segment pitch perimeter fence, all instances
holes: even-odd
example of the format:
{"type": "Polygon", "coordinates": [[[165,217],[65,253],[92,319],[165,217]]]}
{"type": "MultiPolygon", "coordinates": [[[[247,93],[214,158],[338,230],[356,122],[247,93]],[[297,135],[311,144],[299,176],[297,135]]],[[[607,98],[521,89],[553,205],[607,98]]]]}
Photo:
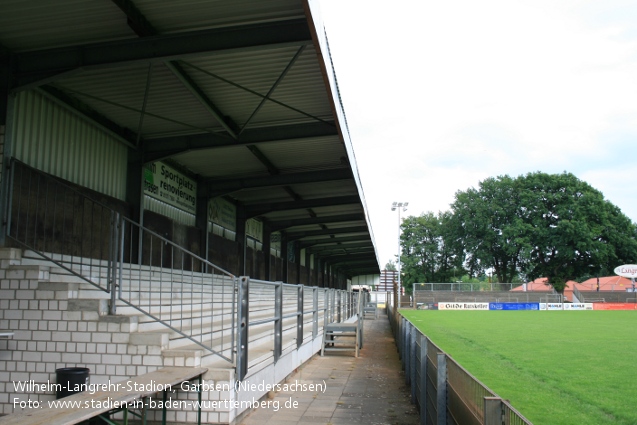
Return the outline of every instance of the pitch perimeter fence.
{"type": "Polygon", "coordinates": [[[394,305],[388,301],[387,312],[405,373],[406,384],[410,387],[412,403],[420,410],[420,425],[533,425],[523,415],[469,373],[398,312],[394,305]]]}

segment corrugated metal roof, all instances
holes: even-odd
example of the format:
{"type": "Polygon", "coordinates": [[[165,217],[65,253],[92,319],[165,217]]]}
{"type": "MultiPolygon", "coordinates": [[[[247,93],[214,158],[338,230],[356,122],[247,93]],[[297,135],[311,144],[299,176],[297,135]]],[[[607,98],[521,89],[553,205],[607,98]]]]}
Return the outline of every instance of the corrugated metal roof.
{"type": "MultiPolygon", "coordinates": [[[[313,219],[337,215],[362,214],[368,224],[363,194],[322,26],[316,16],[305,16],[305,9],[314,10],[315,0],[174,0],[170,1],[136,0],[131,3],[137,10],[121,10],[115,2],[87,0],[6,0],[0,3],[0,44],[14,54],[17,69],[14,81],[27,81],[15,91],[41,87],[42,91],[93,119],[126,142],[140,158],[150,161],[168,158],[195,173],[203,182],[236,181],[241,185],[225,184],[228,190],[217,189],[211,196],[224,195],[248,207],[273,205],[271,211],[255,209],[265,221],[313,219]],[[199,50],[186,52],[182,36],[190,36],[199,50]],[[49,48],[68,46],[62,51],[49,52],[49,48]],[[346,177],[338,171],[346,168],[352,171],[346,177]],[[239,41],[246,43],[239,48],[232,46],[239,41]]],[[[329,229],[349,226],[360,231],[360,219],[324,225],[329,229]]],[[[294,228],[323,228],[314,224],[294,228]]],[[[369,238],[373,241],[371,227],[367,226],[369,238]]]]}

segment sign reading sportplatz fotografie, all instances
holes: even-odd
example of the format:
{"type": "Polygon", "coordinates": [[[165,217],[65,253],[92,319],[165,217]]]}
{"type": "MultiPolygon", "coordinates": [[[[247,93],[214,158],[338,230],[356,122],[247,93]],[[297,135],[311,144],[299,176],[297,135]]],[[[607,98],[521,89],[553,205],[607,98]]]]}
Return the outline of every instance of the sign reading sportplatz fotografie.
{"type": "Polygon", "coordinates": [[[617,267],[614,269],[614,273],[620,276],[628,278],[636,278],[637,276],[637,265],[631,264],[627,264],[629,265],[621,265],[617,267]]]}
{"type": "Polygon", "coordinates": [[[147,195],[187,212],[194,214],[196,213],[196,197],[197,189],[196,182],[169,166],[160,162],[147,163],[144,170],[144,193],[147,195]]]}

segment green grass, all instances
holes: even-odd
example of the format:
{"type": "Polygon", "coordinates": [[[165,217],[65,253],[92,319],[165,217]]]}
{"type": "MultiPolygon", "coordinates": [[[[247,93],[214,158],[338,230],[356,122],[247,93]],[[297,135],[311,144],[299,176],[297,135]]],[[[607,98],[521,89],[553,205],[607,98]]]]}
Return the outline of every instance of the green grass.
{"type": "Polygon", "coordinates": [[[510,400],[513,406],[536,425],[575,424],[579,425],[622,424],[637,424],[637,312],[630,311],[401,311],[405,316],[444,351],[502,398],[510,400]]]}

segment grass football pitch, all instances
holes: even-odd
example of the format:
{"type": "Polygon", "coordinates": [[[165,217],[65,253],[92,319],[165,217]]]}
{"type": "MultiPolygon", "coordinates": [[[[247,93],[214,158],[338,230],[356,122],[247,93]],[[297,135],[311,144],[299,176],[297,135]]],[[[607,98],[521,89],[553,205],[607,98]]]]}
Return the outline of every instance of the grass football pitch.
{"type": "Polygon", "coordinates": [[[637,424],[637,311],[428,311],[402,310],[403,315],[442,349],[499,396],[510,401],[515,408],[536,425],[575,424],[579,425],[622,424],[637,424]]]}

